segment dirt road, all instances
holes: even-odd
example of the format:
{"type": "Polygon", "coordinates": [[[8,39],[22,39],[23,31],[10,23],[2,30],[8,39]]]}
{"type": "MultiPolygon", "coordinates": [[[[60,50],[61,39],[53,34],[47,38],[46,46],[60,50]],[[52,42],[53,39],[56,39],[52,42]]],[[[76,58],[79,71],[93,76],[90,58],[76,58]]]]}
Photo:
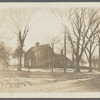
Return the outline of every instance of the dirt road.
{"type": "Polygon", "coordinates": [[[61,92],[67,93],[65,92],[99,92],[100,90],[100,74],[99,72],[87,73],[88,72],[76,74],[71,72],[70,74],[68,71],[66,75],[65,75],[62,73],[54,72],[56,73],[46,72],[46,69],[43,73],[43,70],[41,71],[28,72],[26,71],[18,72],[13,70],[3,69],[1,70],[0,71],[0,92],[9,93],[20,93],[33,92],[37,93],[50,92],[50,93],[54,92],[58,93],[58,92],[62,93],[61,92]]]}

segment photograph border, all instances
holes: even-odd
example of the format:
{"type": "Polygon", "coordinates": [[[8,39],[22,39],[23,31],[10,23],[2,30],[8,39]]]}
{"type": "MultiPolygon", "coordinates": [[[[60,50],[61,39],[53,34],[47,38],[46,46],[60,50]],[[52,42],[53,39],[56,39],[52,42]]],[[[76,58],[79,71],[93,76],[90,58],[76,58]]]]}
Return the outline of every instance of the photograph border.
{"type": "MultiPolygon", "coordinates": [[[[10,99],[14,100],[18,99],[17,100],[23,99],[24,100],[85,100],[83,99],[88,100],[99,100],[100,96],[100,94],[96,93],[92,93],[92,95],[90,95],[87,93],[83,93],[82,92],[83,96],[80,96],[80,93],[75,94],[71,93],[68,93],[68,97],[67,99],[65,95],[65,97],[61,97],[61,95],[60,95],[57,97],[53,96],[55,95],[50,94],[51,96],[51,98],[48,98],[47,94],[45,94],[45,98],[42,94],[39,98],[38,95],[34,98],[32,97],[28,94],[27,93],[28,96],[24,98],[25,94],[21,93],[20,96],[20,98],[12,95],[13,94],[9,94],[9,95],[8,97],[5,93],[4,97],[2,94],[0,94],[1,95],[3,96],[0,96],[0,99],[3,100],[12,100],[10,99]],[[87,94],[88,98],[84,98],[87,94]],[[98,94],[98,96],[94,95],[97,94],[98,94]],[[71,96],[73,97],[70,97],[71,96]]],[[[16,3],[16,2],[20,3],[19,2],[21,3],[24,2],[28,3],[26,2],[33,2],[31,3],[37,2],[35,3],[42,2],[40,3],[45,2],[52,2],[50,3],[55,2],[73,2],[71,3],[76,2],[74,3],[78,2],[82,2],[80,3],[84,2],[88,2],[86,3],[91,2],[100,2],[100,0],[0,0],[1,3],[12,2],[16,3]]],[[[18,95],[20,94],[16,94],[14,95],[18,95]]],[[[32,93],[31,95],[33,95],[32,93]]],[[[36,95],[35,93],[34,95],[36,95]]]]}

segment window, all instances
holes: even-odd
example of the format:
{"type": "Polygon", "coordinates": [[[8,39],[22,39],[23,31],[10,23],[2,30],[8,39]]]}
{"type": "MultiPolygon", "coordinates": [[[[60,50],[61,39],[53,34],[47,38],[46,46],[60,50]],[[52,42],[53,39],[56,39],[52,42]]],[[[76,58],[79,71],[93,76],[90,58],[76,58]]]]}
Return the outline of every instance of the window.
{"type": "Polygon", "coordinates": [[[31,66],[31,59],[29,59],[29,66],[31,66]]]}
{"type": "Polygon", "coordinates": [[[36,60],[36,65],[38,65],[38,60],[36,60]]]}
{"type": "Polygon", "coordinates": [[[33,66],[35,66],[35,60],[33,60],[33,66]]]}

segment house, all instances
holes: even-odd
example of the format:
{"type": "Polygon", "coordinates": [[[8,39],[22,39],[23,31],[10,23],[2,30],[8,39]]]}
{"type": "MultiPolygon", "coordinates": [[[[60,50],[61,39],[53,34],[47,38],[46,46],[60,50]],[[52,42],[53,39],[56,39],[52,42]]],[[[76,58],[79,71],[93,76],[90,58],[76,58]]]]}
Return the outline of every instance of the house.
{"type": "Polygon", "coordinates": [[[72,68],[73,66],[73,62],[68,58],[63,55],[63,50],[61,50],[61,54],[54,54],[54,56],[52,58],[51,63],[51,67],[58,68],[66,67],[67,68],[72,68]]]}
{"type": "Polygon", "coordinates": [[[55,67],[61,67],[65,66],[69,67],[69,64],[71,66],[72,65],[72,61],[63,55],[63,52],[60,53],[62,54],[55,54],[52,49],[49,45],[50,44],[40,45],[39,46],[39,42],[36,42],[34,47],[32,47],[27,51],[24,53],[24,67],[27,67],[40,68],[55,67]]]}

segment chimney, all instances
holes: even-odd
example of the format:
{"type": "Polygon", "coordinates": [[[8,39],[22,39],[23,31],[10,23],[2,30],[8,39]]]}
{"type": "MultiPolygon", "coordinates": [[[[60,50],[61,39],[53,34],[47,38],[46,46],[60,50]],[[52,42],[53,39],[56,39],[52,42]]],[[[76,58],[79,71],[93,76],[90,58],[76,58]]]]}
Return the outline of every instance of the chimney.
{"type": "Polygon", "coordinates": [[[63,55],[63,49],[61,49],[61,55],[63,55]]]}
{"type": "Polygon", "coordinates": [[[35,47],[38,47],[39,46],[39,42],[36,42],[35,45],[35,47]]]}

